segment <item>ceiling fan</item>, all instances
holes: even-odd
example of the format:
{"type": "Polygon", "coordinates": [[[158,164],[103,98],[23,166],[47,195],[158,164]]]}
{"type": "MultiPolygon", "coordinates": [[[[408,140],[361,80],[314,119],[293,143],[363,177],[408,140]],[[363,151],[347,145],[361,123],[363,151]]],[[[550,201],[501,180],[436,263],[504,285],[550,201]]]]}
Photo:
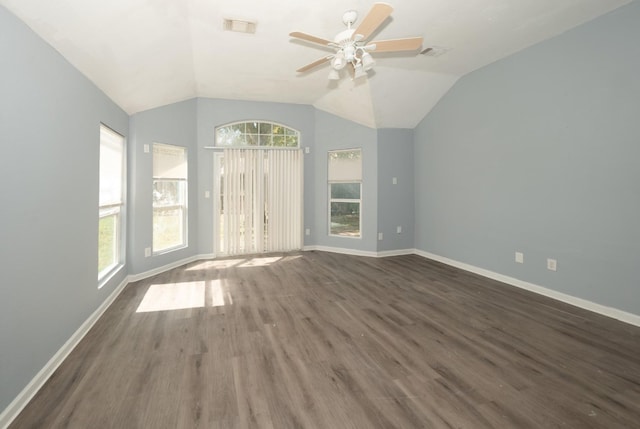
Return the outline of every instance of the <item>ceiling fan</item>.
{"type": "Polygon", "coordinates": [[[317,37],[301,32],[291,32],[290,36],[299,39],[334,48],[336,53],[328,55],[298,69],[297,72],[302,73],[330,61],[332,68],[329,74],[329,80],[340,80],[340,71],[349,66],[353,80],[365,76],[370,71],[376,63],[369,52],[391,52],[416,51],[422,46],[423,38],[417,37],[367,42],[369,38],[391,14],[393,10],[391,5],[384,3],[375,3],[357,28],[353,30],[352,26],[357,19],[357,13],[354,9],[346,11],[343,16],[343,22],[348,28],[337,34],[333,41],[317,37]]]}

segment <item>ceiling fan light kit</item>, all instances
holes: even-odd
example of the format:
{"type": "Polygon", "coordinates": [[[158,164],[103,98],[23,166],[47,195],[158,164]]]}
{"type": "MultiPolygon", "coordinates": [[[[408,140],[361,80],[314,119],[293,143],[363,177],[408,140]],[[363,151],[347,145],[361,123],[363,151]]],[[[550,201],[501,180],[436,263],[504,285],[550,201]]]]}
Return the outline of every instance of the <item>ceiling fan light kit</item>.
{"type": "Polygon", "coordinates": [[[347,68],[351,71],[352,80],[367,76],[367,72],[371,70],[376,64],[370,52],[389,52],[418,51],[422,45],[423,37],[418,37],[370,42],[366,41],[382,24],[390,15],[393,9],[388,3],[375,3],[356,30],[351,28],[357,19],[357,13],[354,9],[346,11],[343,15],[343,23],[347,26],[346,30],[338,33],[332,41],[300,32],[291,32],[290,36],[303,40],[330,47],[336,50],[335,54],[326,56],[298,69],[297,72],[302,73],[330,61],[332,69],[329,73],[329,80],[339,80],[341,70],[347,68]]]}

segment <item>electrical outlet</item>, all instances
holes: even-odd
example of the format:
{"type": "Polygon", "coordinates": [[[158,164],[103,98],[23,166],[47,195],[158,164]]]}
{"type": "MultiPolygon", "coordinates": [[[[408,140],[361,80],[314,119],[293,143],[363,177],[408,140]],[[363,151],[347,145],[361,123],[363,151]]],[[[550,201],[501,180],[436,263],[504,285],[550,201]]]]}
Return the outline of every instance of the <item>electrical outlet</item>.
{"type": "Polygon", "coordinates": [[[144,143],[143,148],[144,153],[148,153],[150,152],[150,148],[149,144],[145,144],[144,143]]]}
{"type": "Polygon", "coordinates": [[[383,234],[384,233],[380,232],[378,234],[378,240],[381,241],[383,240],[383,234]]]}
{"type": "Polygon", "coordinates": [[[393,177],[392,180],[392,184],[397,185],[398,182],[397,177],[393,177]]]}
{"type": "Polygon", "coordinates": [[[557,261],[554,259],[547,259],[547,269],[551,271],[557,271],[557,261]]]}
{"type": "Polygon", "coordinates": [[[522,252],[515,252],[515,262],[520,263],[524,263],[524,257],[522,252]]]}
{"type": "Polygon", "coordinates": [[[210,198],[210,191],[205,191],[205,195],[203,196],[207,199],[210,198]]]}
{"type": "Polygon", "coordinates": [[[397,226],[397,234],[401,234],[402,232],[402,228],[401,226],[397,226]]]}
{"type": "Polygon", "coordinates": [[[151,249],[150,247],[146,247],[144,250],[145,257],[150,257],[151,255],[151,249]]]}
{"type": "Polygon", "coordinates": [[[305,231],[305,235],[308,236],[309,236],[311,231],[310,232],[310,228],[306,228],[305,231]]]}

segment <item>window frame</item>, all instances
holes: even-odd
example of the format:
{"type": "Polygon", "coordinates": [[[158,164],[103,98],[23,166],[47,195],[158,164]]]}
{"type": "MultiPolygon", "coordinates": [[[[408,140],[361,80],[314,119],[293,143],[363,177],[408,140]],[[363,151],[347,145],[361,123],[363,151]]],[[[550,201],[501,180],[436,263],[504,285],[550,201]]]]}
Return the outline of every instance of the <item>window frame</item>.
{"type": "Polygon", "coordinates": [[[112,128],[103,123],[99,123],[99,157],[98,180],[98,255],[97,275],[98,288],[100,288],[109,281],[114,274],[123,267],[126,256],[126,224],[126,186],[127,180],[126,161],[126,154],[127,148],[126,137],[112,129],[112,128]],[[121,170],[119,202],[112,202],[105,204],[100,204],[100,158],[104,144],[107,144],[103,140],[103,132],[110,134],[117,139],[121,145],[121,170]],[[100,256],[101,242],[100,225],[101,221],[111,216],[115,216],[113,238],[114,236],[113,253],[113,262],[100,270],[100,256]]]}
{"type": "Polygon", "coordinates": [[[186,171],[184,177],[163,177],[155,176],[152,169],[152,192],[155,192],[157,182],[175,182],[179,184],[179,192],[183,193],[181,196],[182,204],[156,205],[152,197],[152,246],[151,244],[152,256],[160,255],[182,249],[188,247],[188,173],[189,169],[188,154],[189,152],[187,147],[178,145],[154,142],[152,145],[152,166],[155,161],[153,158],[154,152],[156,146],[161,146],[180,149],[184,152],[185,169],[186,171]],[[180,210],[181,220],[181,229],[180,233],[182,238],[181,242],[177,244],[157,250],[155,245],[156,239],[155,214],[160,211],[170,211],[172,210],[180,210]]]}
{"type": "Polygon", "coordinates": [[[265,120],[244,120],[223,124],[215,127],[214,132],[214,148],[218,149],[231,148],[254,149],[272,149],[276,150],[287,149],[297,149],[301,148],[301,135],[300,131],[296,129],[281,123],[265,120]],[[244,136],[248,135],[258,137],[258,144],[252,145],[248,144],[238,145],[226,145],[218,143],[218,133],[220,129],[237,127],[242,125],[246,130],[243,132],[238,132],[244,136]],[[277,137],[295,136],[297,140],[296,146],[286,146],[264,145],[260,144],[260,136],[277,137]],[[283,134],[261,133],[260,130],[262,125],[268,125],[269,127],[278,126],[283,128],[283,134]],[[255,133],[248,133],[246,129],[247,124],[252,124],[258,131],[255,133]]]}
{"type": "Polygon", "coordinates": [[[336,237],[354,239],[362,239],[363,235],[362,226],[363,205],[362,200],[363,185],[362,174],[360,176],[360,180],[332,180],[331,174],[330,163],[331,154],[339,152],[353,152],[358,151],[360,154],[360,168],[362,172],[362,160],[363,153],[362,148],[351,148],[349,149],[340,149],[328,151],[327,160],[328,204],[328,235],[331,237],[336,237]],[[358,235],[349,235],[337,233],[333,233],[332,224],[332,207],[333,203],[351,203],[358,204],[358,235]],[[355,184],[359,185],[359,198],[333,198],[332,187],[336,184],[355,184]]]}

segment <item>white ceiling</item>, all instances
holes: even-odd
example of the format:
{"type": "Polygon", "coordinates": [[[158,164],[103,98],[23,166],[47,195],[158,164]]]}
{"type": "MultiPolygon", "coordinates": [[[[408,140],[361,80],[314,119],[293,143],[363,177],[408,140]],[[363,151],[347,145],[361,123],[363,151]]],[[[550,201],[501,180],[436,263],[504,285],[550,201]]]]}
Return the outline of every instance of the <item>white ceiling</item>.
{"type": "Polygon", "coordinates": [[[129,114],[194,97],[207,97],[307,104],[370,127],[413,128],[462,75],[593,19],[632,0],[389,0],[395,10],[373,39],[389,39],[416,36],[424,36],[424,47],[437,46],[449,48],[447,53],[439,57],[418,56],[376,55],[377,65],[367,81],[353,81],[346,77],[337,83],[327,81],[329,66],[325,65],[305,74],[297,75],[296,69],[327,54],[322,47],[292,39],[287,34],[299,30],[328,40],[344,29],[342,14],[346,9],[357,9],[361,19],[375,2],[369,0],[57,0],[0,0],[1,4],[14,13],[65,57],[129,114]],[[222,31],[224,17],[257,21],[257,31],[253,35],[222,31]]]}

